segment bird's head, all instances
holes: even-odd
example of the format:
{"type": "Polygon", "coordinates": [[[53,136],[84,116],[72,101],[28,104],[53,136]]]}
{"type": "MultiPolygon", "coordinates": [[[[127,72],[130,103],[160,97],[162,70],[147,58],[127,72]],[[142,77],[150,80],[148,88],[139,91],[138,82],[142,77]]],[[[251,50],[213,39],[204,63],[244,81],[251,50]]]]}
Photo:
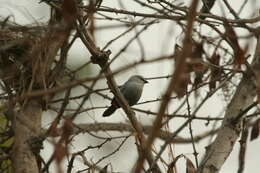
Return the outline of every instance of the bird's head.
{"type": "Polygon", "coordinates": [[[143,76],[139,75],[133,75],[135,76],[131,76],[128,81],[131,81],[146,84],[144,83],[148,83],[147,79],[146,81],[145,78],[143,76]]]}

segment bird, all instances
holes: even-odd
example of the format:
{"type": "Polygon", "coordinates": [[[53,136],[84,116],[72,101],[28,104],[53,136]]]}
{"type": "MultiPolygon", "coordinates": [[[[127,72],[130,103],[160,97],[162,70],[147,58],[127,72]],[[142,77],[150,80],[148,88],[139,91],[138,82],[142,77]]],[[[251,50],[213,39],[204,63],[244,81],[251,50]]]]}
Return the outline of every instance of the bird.
{"type": "MultiPolygon", "coordinates": [[[[130,106],[132,106],[136,104],[139,100],[142,94],[142,93],[144,85],[145,84],[149,82],[142,76],[140,75],[133,75],[121,86],[119,88],[120,91],[130,106]]],[[[111,106],[104,111],[103,116],[103,117],[107,117],[113,114],[120,106],[117,102],[116,98],[114,97],[111,102],[111,106]]]]}

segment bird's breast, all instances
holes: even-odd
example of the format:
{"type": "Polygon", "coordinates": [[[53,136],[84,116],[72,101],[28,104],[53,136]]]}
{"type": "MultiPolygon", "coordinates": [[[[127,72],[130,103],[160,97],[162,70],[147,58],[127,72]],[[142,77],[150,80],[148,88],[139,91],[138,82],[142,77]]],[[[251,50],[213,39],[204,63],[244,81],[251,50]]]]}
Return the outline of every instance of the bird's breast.
{"type": "Polygon", "coordinates": [[[143,85],[138,85],[140,84],[131,83],[133,84],[129,84],[125,86],[122,92],[122,93],[127,101],[128,101],[129,105],[131,106],[137,103],[140,98],[142,93],[143,85]]]}

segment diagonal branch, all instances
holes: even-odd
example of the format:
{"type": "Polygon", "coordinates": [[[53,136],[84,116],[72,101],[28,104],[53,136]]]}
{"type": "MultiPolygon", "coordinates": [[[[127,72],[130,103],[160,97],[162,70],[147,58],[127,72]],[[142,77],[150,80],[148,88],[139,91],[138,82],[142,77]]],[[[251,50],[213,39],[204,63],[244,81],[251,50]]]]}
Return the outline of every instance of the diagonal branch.
{"type": "MultiPolygon", "coordinates": [[[[145,146],[146,143],[141,124],[138,121],[133,110],[130,107],[118,88],[114,78],[112,74],[113,74],[108,64],[108,58],[110,54],[110,51],[102,51],[97,48],[85,29],[86,28],[82,28],[85,30],[83,32],[79,32],[79,35],[82,41],[91,54],[92,55],[91,57],[92,63],[97,64],[101,67],[102,71],[105,75],[107,80],[108,85],[111,91],[112,91],[120,106],[125,112],[133,127],[137,133],[138,134],[137,136],[140,143],[141,151],[143,153],[139,153],[145,157],[150,165],[153,163],[153,156],[151,152],[150,151],[146,152],[144,152],[146,147],[145,146]]],[[[161,172],[158,166],[159,165],[156,165],[154,170],[152,171],[156,173],[161,172]]],[[[79,28],[78,26],[78,31],[80,31],[79,28]]]]}

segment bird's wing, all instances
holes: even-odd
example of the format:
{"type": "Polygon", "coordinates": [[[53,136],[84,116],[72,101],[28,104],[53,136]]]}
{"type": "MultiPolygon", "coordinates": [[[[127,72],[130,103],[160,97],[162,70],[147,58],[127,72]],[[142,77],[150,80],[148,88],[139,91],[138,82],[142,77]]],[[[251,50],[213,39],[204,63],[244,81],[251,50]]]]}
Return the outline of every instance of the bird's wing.
{"type": "Polygon", "coordinates": [[[124,85],[121,85],[119,86],[118,87],[120,91],[124,88],[124,85]]]}
{"type": "MultiPolygon", "coordinates": [[[[121,87],[124,85],[121,85],[119,86],[118,87],[121,92],[121,87]]],[[[112,93],[111,89],[110,92],[112,93]]]]}
{"type": "MultiPolygon", "coordinates": [[[[111,104],[117,107],[119,107],[119,105],[116,100],[115,97],[114,97],[111,102],[111,104]]],[[[117,87],[119,88],[119,89],[122,94],[124,95],[125,87],[126,86],[122,85],[117,87]]]]}

